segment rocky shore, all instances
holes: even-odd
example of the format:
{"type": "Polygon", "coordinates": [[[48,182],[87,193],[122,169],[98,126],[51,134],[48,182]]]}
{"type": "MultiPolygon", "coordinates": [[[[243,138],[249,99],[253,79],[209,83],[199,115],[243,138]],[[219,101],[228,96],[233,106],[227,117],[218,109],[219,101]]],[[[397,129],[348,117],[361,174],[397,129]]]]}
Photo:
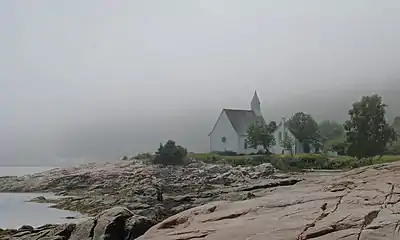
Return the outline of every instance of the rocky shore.
{"type": "Polygon", "coordinates": [[[15,192],[50,192],[65,196],[75,196],[58,199],[49,199],[41,198],[35,200],[54,203],[54,207],[82,212],[94,217],[77,224],[47,225],[35,229],[26,225],[18,230],[3,231],[1,239],[144,239],[252,239],[342,239],[400,239],[400,193],[398,189],[400,181],[400,164],[396,163],[366,167],[343,173],[278,173],[269,163],[251,167],[234,167],[227,165],[216,165],[194,162],[184,167],[151,165],[137,161],[126,161],[111,164],[93,164],[67,169],[57,169],[29,176],[0,178],[0,191],[15,192]]]}
{"type": "Polygon", "coordinates": [[[287,180],[290,176],[286,174],[275,174],[275,170],[271,165],[267,164],[251,167],[233,167],[229,165],[220,165],[206,164],[202,162],[194,162],[186,166],[169,166],[153,165],[140,161],[123,161],[118,163],[98,164],[90,164],[68,169],[55,169],[41,173],[20,177],[10,177],[0,178],[0,192],[48,192],[67,197],[54,199],[46,199],[42,197],[34,200],[41,202],[50,202],[56,208],[81,212],[93,216],[113,206],[122,206],[128,208],[136,214],[153,218],[157,221],[178,212],[215,200],[239,200],[247,197],[241,188],[245,188],[254,185],[272,182],[283,185],[296,183],[287,180]]]}
{"type": "MultiPolygon", "coordinates": [[[[19,177],[0,177],[0,192],[50,192],[63,197],[54,199],[41,197],[31,200],[38,202],[51,203],[52,207],[79,212],[95,217],[103,216],[104,212],[116,206],[121,207],[135,217],[143,217],[152,225],[156,224],[163,220],[180,212],[212,201],[227,200],[237,201],[257,197],[253,192],[259,189],[272,189],[278,186],[293,185],[300,181],[299,175],[278,173],[270,164],[248,167],[236,167],[220,164],[216,165],[195,161],[185,166],[170,166],[152,165],[142,161],[121,161],[116,163],[100,164],[89,164],[67,169],[55,169],[41,173],[19,177]]],[[[18,236],[28,231],[12,230],[18,236]]]]}

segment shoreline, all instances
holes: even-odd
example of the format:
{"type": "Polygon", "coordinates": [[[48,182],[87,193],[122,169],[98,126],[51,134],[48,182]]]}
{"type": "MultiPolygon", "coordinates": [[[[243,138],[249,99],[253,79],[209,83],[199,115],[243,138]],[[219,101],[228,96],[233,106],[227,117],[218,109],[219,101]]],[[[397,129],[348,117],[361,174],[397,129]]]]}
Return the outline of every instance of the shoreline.
{"type": "MultiPolygon", "coordinates": [[[[34,194],[38,197],[43,194],[44,198],[31,199],[27,201],[47,204],[49,208],[53,208],[81,213],[89,218],[93,218],[113,207],[118,206],[128,209],[135,216],[144,217],[154,225],[182,211],[214,201],[223,200],[229,200],[236,201],[248,199],[253,197],[246,189],[253,188],[261,191],[280,186],[281,181],[286,186],[285,181],[290,178],[300,177],[299,175],[279,173],[270,164],[262,164],[258,166],[239,166],[235,167],[224,164],[210,164],[199,161],[183,166],[171,166],[153,165],[140,161],[121,161],[113,163],[92,163],[66,168],[55,168],[42,172],[22,176],[4,177],[0,178],[0,192],[34,194]],[[162,192],[162,200],[158,199],[157,195],[160,188],[162,192]]],[[[294,184],[302,180],[297,180],[289,184],[294,184]]]]}
{"type": "MultiPolygon", "coordinates": [[[[60,224],[19,232],[14,232],[12,240],[30,239],[44,232],[49,236],[60,233],[69,233],[63,239],[89,239],[90,229],[100,229],[98,233],[106,234],[109,224],[117,224],[119,229],[125,229],[121,234],[135,239],[143,234],[150,236],[143,239],[166,239],[153,237],[161,233],[154,233],[153,228],[163,232],[162,224],[168,224],[169,219],[187,214],[217,204],[222,206],[234,204],[239,205],[251,204],[252,209],[270,209],[278,208],[276,212],[295,211],[287,216],[298,211],[290,210],[292,205],[300,206],[317,201],[335,201],[344,197],[365,182],[363,175],[368,173],[368,181],[375,181],[371,176],[376,176],[376,172],[388,172],[384,177],[388,178],[393,173],[390,169],[400,165],[400,163],[373,165],[348,171],[309,171],[288,173],[280,172],[269,164],[261,164],[257,166],[234,166],[223,164],[213,164],[196,161],[184,166],[168,166],[147,164],[140,161],[121,161],[116,163],[90,164],[63,169],[57,169],[22,177],[0,178],[0,191],[10,190],[15,194],[17,190],[38,195],[42,192],[55,198],[40,198],[35,201],[51,204],[51,208],[80,212],[89,217],[76,224],[60,224]]],[[[211,211],[219,212],[220,206],[211,211]]],[[[197,219],[196,215],[188,218],[197,219]]],[[[199,222],[199,228],[204,223],[199,222]]],[[[302,220],[295,224],[302,224],[302,220]]],[[[204,213],[198,213],[199,217],[204,213]]]]}

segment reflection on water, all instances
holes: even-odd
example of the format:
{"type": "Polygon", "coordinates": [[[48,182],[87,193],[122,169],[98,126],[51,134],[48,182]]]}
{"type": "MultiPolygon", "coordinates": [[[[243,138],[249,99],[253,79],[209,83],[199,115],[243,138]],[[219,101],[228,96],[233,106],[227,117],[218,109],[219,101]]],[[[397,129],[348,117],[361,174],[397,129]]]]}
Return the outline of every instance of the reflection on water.
{"type": "Polygon", "coordinates": [[[78,213],[50,208],[45,204],[25,202],[35,197],[40,196],[51,197],[51,195],[47,194],[19,193],[0,193],[0,228],[18,228],[23,225],[30,225],[36,227],[44,224],[63,223],[74,221],[75,220],[67,219],[65,217],[74,217],[78,218],[75,221],[82,219],[82,215],[78,213]]]}

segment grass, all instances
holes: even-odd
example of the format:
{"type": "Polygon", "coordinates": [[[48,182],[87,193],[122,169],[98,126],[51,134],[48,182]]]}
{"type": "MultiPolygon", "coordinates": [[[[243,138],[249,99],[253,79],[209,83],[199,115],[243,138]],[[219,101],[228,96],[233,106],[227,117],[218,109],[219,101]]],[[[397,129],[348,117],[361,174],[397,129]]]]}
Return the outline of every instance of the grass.
{"type": "MultiPolygon", "coordinates": [[[[192,158],[203,161],[207,163],[221,163],[230,164],[235,166],[240,165],[255,165],[256,162],[252,160],[256,159],[264,158],[267,156],[265,155],[243,155],[229,156],[221,155],[214,153],[191,153],[187,155],[192,158]]],[[[258,161],[258,165],[259,164],[263,163],[258,161]]]]}
{"type": "Polygon", "coordinates": [[[245,155],[227,156],[221,155],[213,153],[189,153],[188,156],[191,157],[192,157],[198,160],[205,160],[214,159],[218,161],[218,160],[229,159],[236,159],[251,158],[257,156],[265,156],[263,155],[245,155]]]}
{"type": "Polygon", "coordinates": [[[400,155],[385,155],[380,158],[377,158],[373,159],[373,164],[388,163],[399,161],[400,161],[400,155]]]}
{"type": "Polygon", "coordinates": [[[262,163],[271,163],[274,167],[283,171],[298,171],[304,169],[340,169],[347,170],[359,167],[375,164],[388,163],[398,161],[400,161],[400,155],[385,155],[381,157],[376,157],[372,159],[360,159],[360,160],[347,156],[328,157],[320,154],[298,154],[294,156],[286,155],[249,155],[225,156],[213,153],[192,153],[188,156],[209,163],[226,163],[235,166],[254,165],[258,165],[262,163]]]}

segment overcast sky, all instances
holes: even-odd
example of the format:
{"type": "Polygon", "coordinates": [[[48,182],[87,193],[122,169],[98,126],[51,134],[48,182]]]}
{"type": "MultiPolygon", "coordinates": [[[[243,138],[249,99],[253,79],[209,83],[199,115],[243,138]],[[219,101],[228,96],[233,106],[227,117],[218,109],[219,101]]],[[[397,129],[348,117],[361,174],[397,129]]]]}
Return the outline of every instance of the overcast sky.
{"type": "Polygon", "coordinates": [[[317,91],[343,91],[354,88],[371,86],[387,80],[400,82],[400,0],[301,0],[167,0],[57,0],[24,1],[20,0],[1,0],[0,8],[0,163],[30,164],[56,162],[62,159],[113,159],[121,155],[156,149],[159,142],[173,137],[193,151],[207,150],[207,134],[223,107],[247,108],[255,88],[259,91],[264,113],[289,105],[299,96],[317,91]]]}

